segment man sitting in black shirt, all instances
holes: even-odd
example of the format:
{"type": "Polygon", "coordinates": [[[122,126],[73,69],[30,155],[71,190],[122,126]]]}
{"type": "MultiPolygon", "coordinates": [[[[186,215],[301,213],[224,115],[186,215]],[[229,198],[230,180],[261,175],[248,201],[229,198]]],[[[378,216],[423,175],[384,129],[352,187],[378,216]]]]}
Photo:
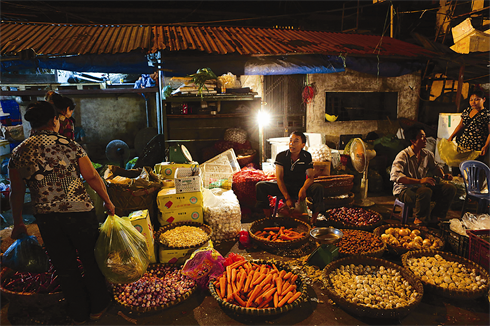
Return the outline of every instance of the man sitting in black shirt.
{"type": "Polygon", "coordinates": [[[323,210],[323,186],[314,182],[314,169],[311,154],[303,149],[306,143],[306,136],[301,132],[295,131],[290,135],[289,150],[284,151],[277,154],[275,163],[276,169],[276,177],[277,181],[261,181],[256,184],[257,207],[263,209],[267,218],[271,215],[268,196],[283,196],[286,201],[286,205],[290,208],[295,208],[295,203],[292,199],[297,197],[298,202],[302,202],[307,197],[313,198],[312,216],[310,222],[313,225],[316,221],[319,212],[323,210]]]}

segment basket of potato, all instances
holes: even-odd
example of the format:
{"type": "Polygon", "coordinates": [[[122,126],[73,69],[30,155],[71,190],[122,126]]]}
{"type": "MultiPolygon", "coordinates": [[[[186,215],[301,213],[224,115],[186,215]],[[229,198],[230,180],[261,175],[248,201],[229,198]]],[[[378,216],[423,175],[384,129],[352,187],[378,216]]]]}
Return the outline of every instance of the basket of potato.
{"type": "Polygon", "coordinates": [[[383,225],[375,229],[373,233],[381,238],[382,241],[386,244],[389,251],[396,254],[400,255],[408,251],[413,250],[427,249],[436,250],[441,250],[445,244],[443,240],[428,230],[427,228],[415,226],[408,226],[400,224],[390,224],[386,225],[383,225]]]}
{"type": "Polygon", "coordinates": [[[408,252],[402,255],[402,265],[408,269],[423,283],[425,288],[437,295],[451,298],[462,299],[475,299],[481,297],[489,292],[489,283],[490,277],[488,272],[478,264],[468,259],[451,253],[432,250],[418,250],[408,252]]]}

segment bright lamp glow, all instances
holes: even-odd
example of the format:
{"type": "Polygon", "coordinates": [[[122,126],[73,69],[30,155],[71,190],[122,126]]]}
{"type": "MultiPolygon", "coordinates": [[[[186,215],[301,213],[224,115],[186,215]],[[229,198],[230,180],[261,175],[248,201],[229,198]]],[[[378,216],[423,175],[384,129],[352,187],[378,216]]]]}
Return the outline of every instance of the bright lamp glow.
{"type": "Polygon", "coordinates": [[[270,118],[269,113],[263,110],[260,110],[258,113],[257,119],[258,119],[259,126],[265,126],[269,124],[270,118]]]}

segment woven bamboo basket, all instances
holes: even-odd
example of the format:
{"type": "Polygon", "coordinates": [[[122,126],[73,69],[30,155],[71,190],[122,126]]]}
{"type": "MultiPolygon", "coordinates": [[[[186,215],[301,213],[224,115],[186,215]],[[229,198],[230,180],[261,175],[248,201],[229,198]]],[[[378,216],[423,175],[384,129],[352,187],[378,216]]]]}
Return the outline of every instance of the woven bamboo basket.
{"type": "MultiPolygon", "coordinates": [[[[132,305],[126,303],[118,298],[119,293],[114,290],[113,293],[114,300],[120,305],[125,308],[132,311],[143,312],[141,313],[160,311],[166,309],[170,307],[178,304],[184,301],[190,297],[195,291],[197,287],[196,283],[192,288],[192,289],[184,293],[178,297],[174,300],[159,306],[149,307],[145,307],[145,308],[132,305]]],[[[182,268],[182,266],[171,264],[152,264],[148,269],[163,265],[168,266],[172,266],[176,268],[182,268]]]]}
{"type": "Polygon", "coordinates": [[[446,260],[458,262],[467,268],[476,270],[478,274],[487,279],[485,287],[476,291],[447,289],[437,285],[432,284],[423,280],[418,275],[414,274],[414,276],[421,281],[426,289],[434,294],[449,298],[469,300],[478,298],[489,293],[490,274],[482,267],[469,259],[451,253],[434,250],[418,250],[414,251],[409,251],[401,256],[402,263],[405,268],[411,270],[408,261],[411,258],[419,258],[424,256],[428,257],[432,257],[437,254],[446,260]]]}
{"type": "Polygon", "coordinates": [[[175,222],[168,225],[162,227],[156,232],[155,237],[159,244],[167,249],[175,249],[179,250],[186,249],[198,248],[202,246],[211,239],[212,235],[212,229],[208,226],[204,224],[197,222],[189,221],[184,222],[175,222]],[[199,227],[208,234],[207,238],[199,243],[191,246],[170,246],[160,241],[160,235],[167,231],[175,228],[180,226],[186,226],[199,227]]]}
{"type": "Polygon", "coordinates": [[[368,225],[356,225],[352,224],[344,223],[340,221],[333,220],[330,216],[330,210],[327,210],[325,216],[330,224],[331,225],[337,228],[350,229],[354,229],[367,231],[371,231],[375,229],[381,225],[383,223],[381,214],[375,211],[369,209],[361,208],[377,216],[379,220],[375,223],[368,225]]]}
{"type": "MultiPolygon", "coordinates": [[[[356,255],[367,256],[373,257],[380,258],[382,257],[387,248],[385,243],[382,241],[380,237],[373,234],[367,231],[343,229],[342,231],[344,235],[344,237],[349,234],[347,233],[350,231],[358,232],[361,234],[370,234],[377,238],[381,242],[382,246],[380,249],[376,250],[366,251],[361,252],[363,253],[349,254],[342,250],[342,240],[341,238],[340,242],[336,243],[336,245],[339,249],[339,257],[341,258],[348,257],[356,255]]],[[[352,245],[356,246],[360,246],[361,244],[362,243],[357,244],[355,243],[352,245]]]]}
{"type": "Polygon", "coordinates": [[[349,193],[340,195],[338,196],[324,197],[324,205],[326,210],[334,208],[343,207],[351,207],[355,200],[355,196],[354,193],[350,192],[349,193]]]}
{"type": "Polygon", "coordinates": [[[255,221],[251,224],[250,229],[250,235],[254,242],[266,249],[270,249],[274,250],[281,249],[292,249],[297,248],[306,243],[309,239],[310,226],[306,223],[302,221],[288,217],[277,217],[275,218],[267,218],[255,221]],[[261,231],[266,227],[279,227],[283,226],[286,228],[293,228],[297,232],[304,232],[305,234],[302,238],[294,240],[278,242],[276,241],[269,241],[255,235],[256,232],[261,231]]]}
{"type": "Polygon", "coordinates": [[[8,299],[13,302],[19,302],[30,305],[47,305],[54,304],[65,297],[61,291],[53,293],[45,294],[34,293],[20,292],[15,292],[4,288],[4,282],[7,282],[15,273],[15,271],[9,268],[3,267],[0,273],[0,292],[8,299]]]}
{"type": "Polygon", "coordinates": [[[250,163],[252,163],[255,159],[257,155],[257,153],[255,150],[252,154],[248,155],[241,155],[237,156],[237,160],[239,164],[239,166],[243,168],[244,167],[250,163]]]}
{"type": "MultiPolygon", "coordinates": [[[[436,238],[442,240],[442,245],[437,247],[435,250],[442,250],[445,245],[444,239],[438,236],[434,233],[430,231],[425,227],[420,226],[410,225],[408,227],[410,230],[416,229],[420,230],[422,239],[426,239],[427,238],[432,240],[432,241],[436,238]]],[[[403,224],[386,224],[388,225],[383,225],[376,228],[373,232],[375,235],[380,236],[384,233],[386,229],[391,228],[408,228],[403,224]]],[[[389,252],[397,255],[401,255],[411,250],[405,248],[401,246],[394,246],[387,243],[387,248],[389,252]]]]}
{"type": "Polygon", "coordinates": [[[421,301],[424,291],[423,285],[410,271],[403,267],[395,264],[389,261],[377,258],[357,255],[334,261],[325,267],[322,273],[324,284],[329,297],[341,307],[348,312],[355,315],[363,317],[380,318],[401,318],[414,311],[421,301]],[[334,290],[334,286],[329,275],[342,265],[351,265],[349,264],[360,265],[360,264],[389,267],[395,269],[400,272],[401,276],[419,293],[415,301],[403,307],[388,309],[370,307],[366,307],[349,301],[348,302],[344,293],[338,293],[334,290]]]}
{"type": "MultiPolygon", "coordinates": [[[[301,275],[298,275],[296,282],[296,290],[302,293],[295,301],[290,304],[286,304],[281,307],[275,308],[264,308],[266,309],[249,308],[243,307],[223,301],[217,293],[213,282],[210,282],[209,287],[211,294],[218,302],[220,306],[236,313],[248,315],[258,316],[277,315],[292,310],[308,300],[306,282],[301,275]]],[[[279,271],[284,270],[293,274],[297,275],[288,265],[277,261],[259,260],[251,260],[250,263],[254,263],[260,265],[265,264],[272,266],[273,262],[279,271]]]]}
{"type": "Polygon", "coordinates": [[[348,193],[352,190],[354,183],[353,184],[354,175],[339,175],[319,176],[315,178],[314,182],[318,183],[322,185],[324,189],[324,196],[331,197],[340,195],[348,193]]]}

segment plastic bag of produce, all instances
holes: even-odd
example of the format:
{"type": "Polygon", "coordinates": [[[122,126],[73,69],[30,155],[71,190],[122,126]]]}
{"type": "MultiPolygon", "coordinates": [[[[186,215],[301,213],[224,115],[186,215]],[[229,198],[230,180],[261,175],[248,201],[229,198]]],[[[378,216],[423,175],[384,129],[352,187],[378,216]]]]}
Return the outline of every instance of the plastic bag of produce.
{"type": "Polygon", "coordinates": [[[198,285],[203,289],[207,288],[210,280],[214,279],[223,273],[224,269],[223,263],[225,260],[220,253],[213,248],[211,240],[209,241],[209,245],[206,247],[198,249],[193,252],[191,256],[185,263],[182,270],[182,274],[195,280],[198,285]]]}
{"type": "Polygon", "coordinates": [[[49,259],[45,251],[39,243],[35,235],[29,236],[25,234],[20,238],[16,240],[5,252],[2,257],[2,267],[8,267],[16,271],[34,273],[43,273],[48,271],[49,267],[49,259]]]}
{"type": "Polygon", "coordinates": [[[109,282],[118,284],[135,282],[144,274],[148,266],[150,258],[148,246],[144,236],[133,226],[129,218],[109,215],[100,228],[100,234],[95,247],[95,256],[99,267],[106,278],[109,282]]]}
{"type": "Polygon", "coordinates": [[[308,153],[309,151],[312,156],[312,161],[315,162],[323,162],[330,161],[332,160],[330,148],[327,145],[323,144],[322,145],[316,146],[312,146],[308,148],[308,153]]]}
{"type": "Polygon", "coordinates": [[[265,174],[264,171],[255,169],[254,168],[244,167],[233,175],[233,181],[232,188],[238,199],[240,203],[240,205],[252,207],[256,204],[256,197],[255,186],[257,182],[262,181],[269,181],[275,179],[274,177],[271,177],[265,174]]]}
{"type": "Polygon", "coordinates": [[[216,188],[212,189],[203,189],[203,209],[204,221],[213,229],[213,240],[222,240],[235,238],[241,230],[241,211],[239,202],[232,190],[225,190],[221,188],[216,188]]]}
{"type": "Polygon", "coordinates": [[[439,142],[437,146],[438,148],[439,154],[442,160],[449,166],[454,167],[458,167],[461,162],[468,160],[474,160],[480,155],[480,151],[464,150],[460,148],[453,142],[443,138],[439,142]]]}

